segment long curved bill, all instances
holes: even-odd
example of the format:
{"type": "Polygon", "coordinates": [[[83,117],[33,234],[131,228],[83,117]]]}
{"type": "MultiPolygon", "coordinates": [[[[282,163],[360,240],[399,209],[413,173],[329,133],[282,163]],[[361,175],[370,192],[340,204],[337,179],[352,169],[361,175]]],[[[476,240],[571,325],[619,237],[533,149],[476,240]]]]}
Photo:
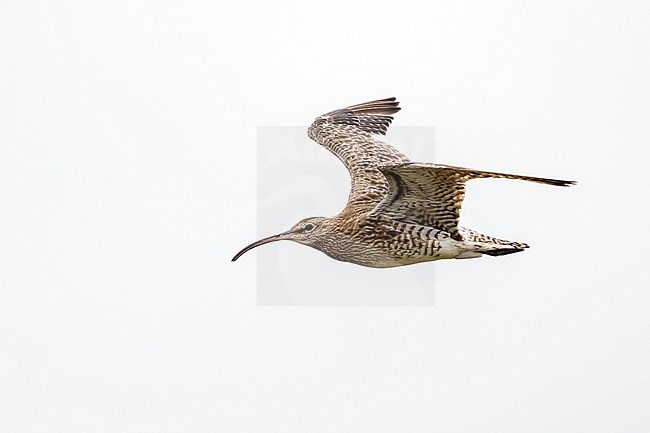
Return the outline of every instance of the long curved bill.
{"type": "Polygon", "coordinates": [[[233,263],[235,261],[245,253],[250,250],[259,246],[272,242],[282,240],[290,239],[291,232],[286,232],[276,235],[272,236],[256,241],[245,247],[235,255],[232,259],[233,263]]]}

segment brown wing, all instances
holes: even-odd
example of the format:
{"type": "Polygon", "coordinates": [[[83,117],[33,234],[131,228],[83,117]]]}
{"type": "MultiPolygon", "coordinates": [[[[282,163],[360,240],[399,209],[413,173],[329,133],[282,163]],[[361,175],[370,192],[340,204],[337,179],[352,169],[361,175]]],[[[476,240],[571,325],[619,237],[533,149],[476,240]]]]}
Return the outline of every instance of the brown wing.
{"type": "Polygon", "coordinates": [[[462,240],[458,227],[460,212],[465,193],[465,185],[468,180],[480,178],[497,178],[516,179],[558,186],[569,186],[576,182],[475,170],[451,166],[432,164],[408,163],[379,167],[389,180],[390,191],[373,212],[401,221],[415,223],[436,228],[449,233],[454,239],[462,240]]]}
{"type": "Polygon", "coordinates": [[[371,209],[379,203],[388,191],[388,180],[377,167],[388,164],[398,164],[408,162],[408,158],[389,145],[373,138],[372,134],[379,134],[384,135],[393,119],[391,115],[399,111],[398,103],[394,97],[355,105],[327,113],[318,117],[308,129],[308,136],[332,152],[342,161],[350,173],[351,177],[351,189],[348,205],[367,206],[371,209]]]}

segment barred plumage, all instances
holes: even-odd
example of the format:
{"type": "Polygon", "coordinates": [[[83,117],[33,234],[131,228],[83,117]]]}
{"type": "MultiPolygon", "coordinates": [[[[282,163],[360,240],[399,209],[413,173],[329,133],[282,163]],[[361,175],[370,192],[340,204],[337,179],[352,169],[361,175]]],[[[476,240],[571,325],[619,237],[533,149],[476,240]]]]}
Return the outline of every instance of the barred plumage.
{"type": "Polygon", "coordinates": [[[393,119],[392,115],[401,109],[394,97],[355,105],[327,113],[316,118],[308,130],[308,136],[336,155],[348,169],[351,177],[351,189],[347,205],[340,214],[332,218],[320,217],[307,218],[299,222],[287,232],[258,241],[246,247],[234,257],[233,261],[252,248],[276,240],[292,240],[317,249],[335,259],[371,267],[391,267],[447,258],[471,258],[486,255],[498,256],[518,252],[529,247],[524,243],[497,239],[459,226],[460,212],[465,193],[465,183],[471,179],[488,178],[516,179],[557,186],[569,186],[576,182],[462,168],[436,164],[414,163],[391,146],[373,138],[373,134],[385,135],[393,119]]]}

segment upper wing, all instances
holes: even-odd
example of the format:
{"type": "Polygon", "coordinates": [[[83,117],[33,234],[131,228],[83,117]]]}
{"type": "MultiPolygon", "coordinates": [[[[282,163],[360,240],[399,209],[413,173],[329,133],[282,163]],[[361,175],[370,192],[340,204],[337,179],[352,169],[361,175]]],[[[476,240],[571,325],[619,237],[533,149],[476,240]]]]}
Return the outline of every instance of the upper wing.
{"type": "Polygon", "coordinates": [[[462,240],[458,227],[460,212],[465,193],[465,185],[468,180],[480,178],[498,178],[517,179],[558,186],[569,186],[576,182],[475,170],[451,166],[432,164],[406,163],[407,164],[389,165],[380,168],[389,181],[390,191],[373,211],[399,221],[415,223],[436,228],[449,233],[454,239],[462,240]]]}
{"type": "Polygon", "coordinates": [[[350,173],[351,177],[351,190],[348,205],[366,205],[372,208],[388,193],[388,182],[385,176],[378,170],[379,165],[396,164],[408,162],[408,158],[389,145],[374,139],[371,134],[379,134],[384,135],[393,119],[391,115],[399,111],[398,103],[394,97],[355,105],[327,113],[318,117],[308,129],[308,136],[335,154],[344,164],[350,173]]]}

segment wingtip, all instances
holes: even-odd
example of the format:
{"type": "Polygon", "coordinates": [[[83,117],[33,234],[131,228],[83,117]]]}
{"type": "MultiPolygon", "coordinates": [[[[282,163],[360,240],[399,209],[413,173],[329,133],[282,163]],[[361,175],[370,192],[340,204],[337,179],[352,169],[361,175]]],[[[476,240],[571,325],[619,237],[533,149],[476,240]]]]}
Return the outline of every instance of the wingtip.
{"type": "Polygon", "coordinates": [[[334,113],[340,111],[350,111],[356,114],[372,114],[388,116],[402,110],[399,106],[399,101],[397,101],[395,97],[381,99],[370,101],[350,106],[340,110],[336,110],[334,113]]]}
{"type": "Polygon", "coordinates": [[[538,182],[554,186],[565,187],[569,187],[577,184],[577,182],[575,181],[552,179],[541,179],[543,180],[538,180],[538,182]]]}
{"type": "Polygon", "coordinates": [[[400,104],[400,100],[399,102],[396,97],[389,97],[391,98],[387,98],[383,101],[388,102],[389,102],[397,108],[399,109],[398,105],[400,104]]]}
{"type": "Polygon", "coordinates": [[[522,179],[554,186],[565,187],[569,187],[577,184],[577,182],[572,180],[567,180],[553,179],[543,178],[530,177],[522,179]]]}

